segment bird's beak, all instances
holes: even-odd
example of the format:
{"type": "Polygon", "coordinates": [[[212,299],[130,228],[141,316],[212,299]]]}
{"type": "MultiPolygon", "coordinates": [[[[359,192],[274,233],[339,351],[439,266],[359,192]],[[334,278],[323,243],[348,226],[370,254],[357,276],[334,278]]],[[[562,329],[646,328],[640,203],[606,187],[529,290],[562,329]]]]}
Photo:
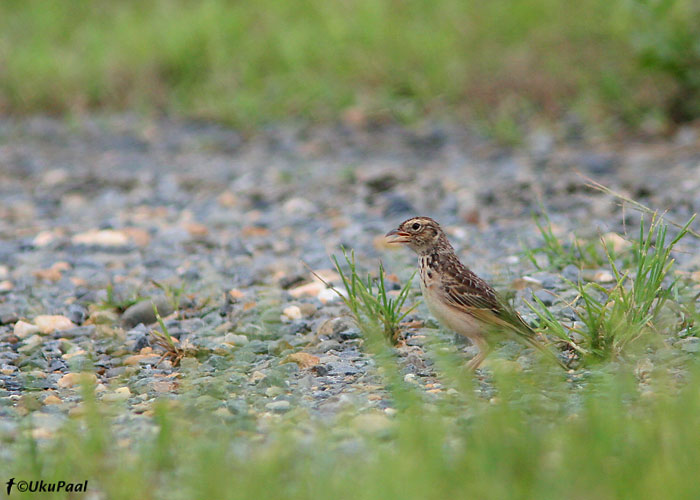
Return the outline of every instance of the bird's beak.
{"type": "Polygon", "coordinates": [[[393,230],[385,234],[386,242],[390,244],[399,243],[406,243],[409,241],[410,235],[405,232],[397,230],[393,230]]]}

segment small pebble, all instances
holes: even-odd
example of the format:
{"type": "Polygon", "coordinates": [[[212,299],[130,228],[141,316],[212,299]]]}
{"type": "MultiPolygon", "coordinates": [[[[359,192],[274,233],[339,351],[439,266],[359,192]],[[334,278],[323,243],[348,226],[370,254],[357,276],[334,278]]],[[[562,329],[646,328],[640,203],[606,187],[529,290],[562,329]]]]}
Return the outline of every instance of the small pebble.
{"type": "Polygon", "coordinates": [[[224,336],[223,342],[235,346],[243,346],[249,343],[249,339],[246,335],[229,333],[224,336]]]}
{"type": "Polygon", "coordinates": [[[292,305],[287,307],[283,309],[283,315],[287,318],[291,320],[297,320],[302,318],[302,313],[300,308],[296,305],[292,305]]]}
{"type": "Polygon", "coordinates": [[[599,283],[610,283],[615,281],[615,278],[613,274],[608,271],[597,271],[593,276],[593,280],[599,283]]]}
{"type": "Polygon", "coordinates": [[[543,285],[541,281],[529,276],[523,276],[512,281],[511,288],[515,290],[522,290],[528,288],[535,290],[542,289],[543,285]]]}
{"type": "Polygon", "coordinates": [[[39,327],[37,326],[20,320],[16,323],[15,323],[13,332],[15,336],[21,339],[28,337],[28,336],[39,332],[39,327]]]}
{"type": "Polygon", "coordinates": [[[266,404],[265,407],[269,410],[278,413],[283,413],[289,410],[291,406],[290,402],[285,400],[280,400],[278,401],[274,401],[266,404]]]}
{"type": "Polygon", "coordinates": [[[608,248],[612,248],[613,251],[617,253],[621,252],[629,248],[633,244],[629,241],[618,234],[613,232],[610,232],[603,235],[602,239],[608,248]]]}
{"type": "Polygon", "coordinates": [[[43,401],[44,405],[51,405],[62,404],[63,402],[61,399],[56,396],[52,394],[46,396],[43,401]]]}
{"type": "Polygon", "coordinates": [[[700,352],[700,338],[696,337],[687,337],[677,342],[683,351],[693,353],[700,352]]]}
{"type": "Polygon", "coordinates": [[[94,373],[84,372],[80,373],[72,372],[63,376],[58,380],[57,385],[62,388],[69,388],[78,385],[84,381],[90,383],[94,383],[98,380],[94,373]]]}
{"type": "Polygon", "coordinates": [[[102,400],[106,402],[114,402],[125,401],[131,397],[131,393],[128,387],[122,387],[117,389],[111,393],[107,393],[102,396],[102,400]]]}
{"type": "Polygon", "coordinates": [[[534,294],[546,307],[552,306],[556,297],[551,293],[549,291],[540,289],[535,291],[534,294]]]}
{"type": "Polygon", "coordinates": [[[317,309],[315,305],[310,303],[302,303],[299,307],[303,316],[308,317],[308,316],[312,316],[316,313],[317,309]]]}
{"type": "Polygon", "coordinates": [[[147,326],[156,322],[156,317],[154,309],[154,304],[157,309],[160,316],[163,317],[167,316],[173,312],[172,304],[164,297],[158,297],[148,300],[144,300],[133,305],[124,311],[122,318],[124,325],[130,328],[142,323],[147,326]]]}
{"type": "Polygon", "coordinates": [[[339,299],[338,293],[329,288],[325,288],[318,293],[317,297],[320,301],[324,305],[339,299]]]}
{"type": "Polygon", "coordinates": [[[320,358],[311,354],[303,352],[299,352],[288,355],[281,363],[288,363],[290,362],[295,363],[302,369],[307,369],[315,366],[320,363],[320,358]]]}
{"type": "Polygon", "coordinates": [[[32,241],[32,244],[34,247],[41,248],[45,247],[49,245],[57,239],[57,235],[52,231],[42,231],[37,234],[32,241]]]}
{"type": "Polygon", "coordinates": [[[292,297],[297,298],[305,296],[313,297],[317,297],[326,287],[322,283],[318,282],[314,282],[306,284],[290,289],[288,292],[292,297]]]}
{"type": "Polygon", "coordinates": [[[28,354],[34,351],[43,344],[44,338],[37,334],[35,334],[24,340],[24,345],[16,350],[21,353],[28,354]]]}
{"type": "Polygon", "coordinates": [[[40,332],[44,334],[49,334],[55,331],[68,330],[77,326],[67,317],[59,315],[39,315],[34,320],[34,324],[38,327],[40,332]]]}
{"type": "Polygon", "coordinates": [[[129,245],[129,238],[124,232],[113,230],[91,230],[86,232],[80,233],[75,235],[71,238],[71,242],[75,245],[99,246],[110,247],[119,247],[129,245]]]}
{"type": "Polygon", "coordinates": [[[276,397],[284,393],[284,391],[281,387],[277,386],[270,386],[272,387],[268,387],[265,391],[265,395],[268,397],[276,397]]]}

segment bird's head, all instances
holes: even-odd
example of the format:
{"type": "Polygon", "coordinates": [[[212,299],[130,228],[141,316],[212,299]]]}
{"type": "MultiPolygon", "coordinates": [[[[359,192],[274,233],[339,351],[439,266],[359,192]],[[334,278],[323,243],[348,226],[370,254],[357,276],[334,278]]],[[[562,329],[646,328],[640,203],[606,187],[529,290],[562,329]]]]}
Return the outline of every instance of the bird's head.
{"type": "Polygon", "coordinates": [[[443,231],[438,223],[429,217],[420,216],[408,219],[399,225],[397,229],[393,230],[386,234],[387,243],[400,243],[406,245],[419,255],[424,255],[452,249],[443,231]]]}

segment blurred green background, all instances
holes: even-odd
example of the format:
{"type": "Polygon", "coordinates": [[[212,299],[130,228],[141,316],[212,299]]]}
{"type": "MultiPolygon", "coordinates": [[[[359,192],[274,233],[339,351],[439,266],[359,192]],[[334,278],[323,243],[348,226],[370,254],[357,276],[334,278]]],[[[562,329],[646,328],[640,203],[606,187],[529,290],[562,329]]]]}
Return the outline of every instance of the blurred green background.
{"type": "Polygon", "coordinates": [[[295,1],[169,0],[3,0],[0,4],[0,111],[80,113],[92,109],[162,111],[175,115],[217,120],[250,130],[270,121],[300,118],[314,122],[367,117],[405,122],[437,117],[482,121],[504,136],[532,117],[555,120],[573,112],[586,122],[604,124],[619,129],[662,131],[700,116],[700,3],[695,0],[492,0],[299,0],[295,1]]]}

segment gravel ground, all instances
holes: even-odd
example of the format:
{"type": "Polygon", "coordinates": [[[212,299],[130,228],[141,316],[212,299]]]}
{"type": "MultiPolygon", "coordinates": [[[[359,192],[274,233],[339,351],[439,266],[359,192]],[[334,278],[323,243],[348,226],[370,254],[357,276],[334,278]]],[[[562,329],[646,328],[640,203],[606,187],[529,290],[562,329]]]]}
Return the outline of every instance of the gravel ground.
{"type": "MultiPolygon", "coordinates": [[[[574,123],[553,134],[535,130],[521,149],[505,150],[461,128],[432,125],[416,131],[378,124],[346,124],[320,129],[286,126],[272,127],[252,138],[212,124],[145,120],[126,115],[63,121],[42,117],[0,120],[0,435],[14,436],[22,416],[32,414],[38,437],[49,437],[64,420],[81,412],[80,379],[96,377],[98,399],[127,407],[124,429],[146,425],[157,398],[182,400],[230,419],[303,410],[324,419],[343,409],[394,411],[371,356],[363,351],[360,333],[332,292],[313,280],[303,262],[318,271],[330,270],[329,256],[344,246],[354,249],[362,268],[375,270],[381,257],[398,287],[412,272],[416,259],[406,250],[385,249],[382,236],[404,219],[419,213],[440,220],[465,263],[502,289],[526,275],[538,281],[543,290],[564,290],[560,275],[538,271],[521,254],[522,245],[541,245],[531,213],[544,205],[561,235],[573,231],[584,237],[636,227],[639,214],[621,209],[612,197],[588,189],[578,171],[682,221],[700,210],[700,136],[697,129],[683,129],[667,140],[616,143],[614,147],[582,141],[574,123]],[[158,305],[169,331],[187,353],[179,365],[165,357],[152,332],[155,325],[151,299],[158,305]]],[[[422,305],[411,318],[424,326],[409,331],[406,344],[398,349],[405,379],[422,387],[428,399],[445,391],[423,346],[427,338],[438,338],[470,355],[471,348],[435,326],[422,305]]],[[[682,270],[699,270],[698,241],[688,238],[677,257],[682,270]]],[[[537,291],[562,319],[576,319],[548,293],[537,291]]],[[[526,364],[517,347],[507,345],[499,353],[526,364]]],[[[576,279],[576,268],[563,271],[576,279]]]]}

